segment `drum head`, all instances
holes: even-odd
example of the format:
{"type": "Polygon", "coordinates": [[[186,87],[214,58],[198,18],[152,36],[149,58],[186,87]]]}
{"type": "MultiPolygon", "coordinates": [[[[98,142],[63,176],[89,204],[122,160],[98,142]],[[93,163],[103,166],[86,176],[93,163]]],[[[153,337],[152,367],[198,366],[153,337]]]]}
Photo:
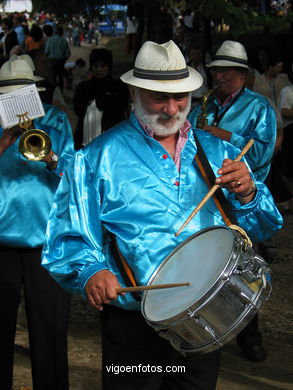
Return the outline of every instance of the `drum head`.
{"type": "Polygon", "coordinates": [[[197,302],[202,296],[208,292],[221,276],[226,266],[229,262],[233,250],[234,236],[231,230],[225,227],[214,227],[203,230],[197,233],[178,246],[163,262],[154,274],[150,280],[149,285],[165,283],[181,283],[190,282],[191,286],[178,287],[165,289],[145,291],[142,303],[142,312],[147,320],[155,322],[162,321],[173,317],[185,311],[197,302]]]}

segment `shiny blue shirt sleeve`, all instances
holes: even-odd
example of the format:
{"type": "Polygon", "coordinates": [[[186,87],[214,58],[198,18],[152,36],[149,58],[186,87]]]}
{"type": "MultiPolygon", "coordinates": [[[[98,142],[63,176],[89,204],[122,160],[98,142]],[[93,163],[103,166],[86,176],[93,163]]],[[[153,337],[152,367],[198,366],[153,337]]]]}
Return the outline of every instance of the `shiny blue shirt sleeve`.
{"type": "Polygon", "coordinates": [[[81,153],[77,153],[75,159],[71,162],[62,179],[52,207],[47,228],[47,234],[49,238],[44,247],[44,251],[45,257],[43,261],[43,266],[48,267],[58,282],[62,280],[62,286],[72,292],[84,293],[84,286],[89,277],[98,271],[105,269],[109,269],[103,250],[103,229],[100,214],[100,207],[101,197],[99,189],[99,178],[97,182],[93,171],[87,159],[81,153]],[[88,191],[92,184],[96,190],[88,191]]]}
{"type": "MultiPolygon", "coordinates": [[[[233,133],[229,142],[241,150],[252,137],[255,143],[246,155],[246,159],[249,164],[256,179],[264,182],[269,172],[271,159],[273,155],[276,138],[276,118],[275,113],[266,98],[246,88],[243,93],[229,109],[220,121],[217,126],[233,133]]],[[[215,98],[210,98],[207,107],[207,114],[208,126],[212,125],[215,117],[215,113],[219,111],[219,115],[225,110],[225,106],[221,108],[215,98]]],[[[201,111],[201,107],[197,106],[189,115],[188,118],[193,126],[196,127],[197,118],[201,111]]]]}
{"type": "MultiPolygon", "coordinates": [[[[8,148],[0,157],[0,217],[1,221],[0,228],[0,244],[10,247],[40,247],[43,245],[47,222],[50,209],[53,202],[54,195],[65,167],[74,154],[74,147],[72,133],[69,122],[65,113],[52,106],[44,104],[45,116],[34,121],[34,127],[45,131],[50,137],[52,144],[52,149],[58,154],[59,158],[57,170],[50,172],[44,162],[32,161],[28,160],[19,153],[18,146],[19,140],[8,148]]],[[[2,134],[3,129],[0,129],[0,137],[2,134]]]]}
{"type": "Polygon", "coordinates": [[[34,121],[35,128],[39,128],[49,133],[51,138],[52,146],[52,150],[57,154],[59,158],[57,168],[52,172],[58,176],[62,176],[64,170],[68,163],[71,159],[74,153],[74,146],[71,126],[67,117],[66,113],[51,105],[43,104],[46,114],[44,117],[38,118],[34,121]]]}
{"type": "MultiPolygon", "coordinates": [[[[66,169],[56,193],[47,228],[42,264],[61,285],[69,291],[85,295],[84,288],[89,278],[99,270],[107,269],[117,275],[120,284],[124,285],[110,250],[108,231],[116,235],[119,248],[133,272],[138,284],[146,284],[153,273],[170,252],[194,233],[209,226],[225,224],[213,200],[209,200],[205,206],[193,219],[177,238],[175,234],[194,208],[208,191],[207,187],[194,161],[196,149],[192,131],[189,132],[189,138],[181,154],[181,168],[179,173],[173,161],[159,142],[146,135],[140,127],[133,114],[130,119],[99,136],[83,149],[79,151],[66,169]]],[[[260,241],[269,236],[281,227],[282,219],[266,186],[257,182],[258,190],[256,198],[248,205],[242,206],[233,195],[226,195],[238,220],[254,241],[260,241]]],[[[235,158],[239,152],[234,146],[199,130],[198,136],[215,172],[219,169],[224,158],[235,158]]],[[[139,305],[129,293],[118,298],[113,304],[129,309],[139,309],[139,305]]]]}

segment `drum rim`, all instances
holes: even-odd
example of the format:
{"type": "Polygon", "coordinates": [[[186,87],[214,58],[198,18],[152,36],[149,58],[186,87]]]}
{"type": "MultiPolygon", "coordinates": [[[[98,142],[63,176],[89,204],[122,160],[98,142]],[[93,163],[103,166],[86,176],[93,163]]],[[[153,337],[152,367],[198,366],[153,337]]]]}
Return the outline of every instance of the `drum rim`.
{"type": "MultiPolygon", "coordinates": [[[[174,248],[174,249],[161,263],[151,276],[147,284],[147,285],[151,285],[154,279],[163,267],[170,259],[174,254],[190,241],[196,237],[201,235],[209,231],[214,230],[224,229],[229,231],[233,234],[234,238],[234,243],[237,242],[237,237],[235,231],[224,225],[222,226],[210,226],[203,229],[193,234],[174,248]]],[[[187,310],[199,310],[204,304],[208,302],[205,298],[208,296],[212,297],[215,292],[219,290],[222,285],[225,281],[220,279],[224,279],[223,275],[229,272],[233,267],[236,262],[236,254],[232,260],[233,251],[232,250],[226,265],[223,270],[221,274],[213,286],[207,291],[195,302],[187,310]],[[214,293],[211,296],[211,291],[214,293]]],[[[186,314],[187,313],[183,311],[179,313],[162,320],[157,321],[153,321],[148,318],[145,313],[145,303],[148,291],[144,291],[142,298],[141,305],[141,311],[146,321],[162,329],[164,328],[164,325],[173,326],[177,323],[187,318],[186,314]]],[[[239,251],[240,245],[236,248],[238,249],[237,254],[239,251]]]]}

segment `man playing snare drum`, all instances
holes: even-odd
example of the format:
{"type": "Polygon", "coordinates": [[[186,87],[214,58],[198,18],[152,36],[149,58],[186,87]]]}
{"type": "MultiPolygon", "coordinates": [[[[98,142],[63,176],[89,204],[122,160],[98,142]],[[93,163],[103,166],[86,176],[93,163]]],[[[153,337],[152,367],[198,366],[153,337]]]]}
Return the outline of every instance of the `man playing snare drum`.
{"type": "MultiPolygon", "coordinates": [[[[209,189],[194,159],[198,152],[194,137],[195,133],[203,148],[239,226],[243,228],[254,242],[262,240],[281,228],[282,219],[265,184],[255,181],[245,162],[233,162],[240,151],[229,143],[197,129],[192,129],[186,118],[190,108],[191,91],[200,87],[203,79],[196,71],[188,67],[178,47],[171,41],[161,45],[148,41],[142,47],[137,56],[134,69],[124,74],[120,79],[129,85],[135,108],[129,119],[95,139],[85,148],[77,153],[61,180],[49,220],[46,244],[43,251],[43,265],[66,290],[83,295],[102,314],[103,389],[152,389],[200,389],[204,390],[215,389],[220,361],[219,350],[200,355],[192,354],[183,355],[149,325],[141,314],[141,294],[117,294],[116,288],[123,286],[134,277],[137,285],[146,285],[163,260],[181,243],[197,232],[209,226],[226,225],[214,201],[210,199],[179,234],[175,234],[209,189]],[[120,254],[125,259],[132,273],[124,269],[120,254]]],[[[174,287],[171,294],[177,294],[174,287]]]]}

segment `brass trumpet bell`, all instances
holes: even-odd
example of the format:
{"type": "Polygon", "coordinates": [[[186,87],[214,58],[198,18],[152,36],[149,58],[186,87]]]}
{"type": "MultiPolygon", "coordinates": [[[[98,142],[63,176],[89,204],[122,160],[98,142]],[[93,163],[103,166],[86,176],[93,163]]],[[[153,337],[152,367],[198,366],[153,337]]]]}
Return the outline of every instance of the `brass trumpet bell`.
{"type": "Polygon", "coordinates": [[[211,96],[214,92],[214,89],[210,89],[212,90],[208,90],[204,96],[203,96],[201,104],[201,113],[198,115],[196,127],[200,129],[203,129],[208,124],[207,117],[208,116],[207,109],[207,104],[210,94],[211,96]]]}
{"type": "Polygon", "coordinates": [[[35,161],[39,161],[43,159],[47,155],[48,155],[51,149],[51,142],[50,138],[47,133],[42,130],[36,129],[32,129],[24,132],[19,140],[19,150],[22,155],[29,160],[35,161]]]}

